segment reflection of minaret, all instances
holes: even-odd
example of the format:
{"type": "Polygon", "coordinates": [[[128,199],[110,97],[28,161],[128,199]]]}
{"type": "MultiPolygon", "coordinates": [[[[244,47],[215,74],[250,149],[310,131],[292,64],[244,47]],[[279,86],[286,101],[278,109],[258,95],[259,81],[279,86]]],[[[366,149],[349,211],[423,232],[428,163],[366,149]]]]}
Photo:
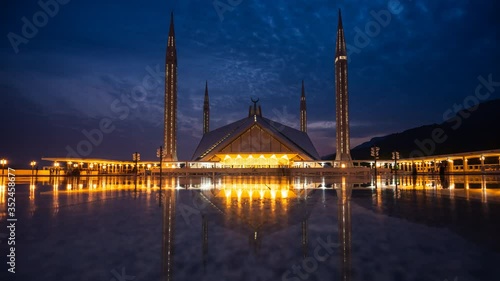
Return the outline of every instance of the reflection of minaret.
{"type": "Polygon", "coordinates": [[[308,254],[308,218],[305,218],[302,222],[302,243],[303,257],[306,258],[308,254]]]}
{"type": "Polygon", "coordinates": [[[340,250],[341,272],[341,276],[340,280],[346,281],[351,279],[351,247],[352,243],[351,236],[351,200],[352,186],[347,184],[345,177],[343,177],[341,187],[336,189],[337,193],[338,203],[338,220],[339,240],[340,250]]]}
{"type": "Polygon", "coordinates": [[[202,215],[202,254],[203,268],[206,269],[207,260],[208,250],[208,221],[205,215],[202,215]]]}
{"type": "Polygon", "coordinates": [[[175,214],[175,193],[173,187],[175,183],[173,182],[171,187],[165,190],[165,203],[163,206],[163,213],[162,248],[162,271],[164,278],[164,280],[169,281],[173,279],[173,274],[172,270],[174,253],[174,244],[175,214]]]}
{"type": "Polygon", "coordinates": [[[304,86],[304,82],[302,79],[302,90],[300,102],[300,131],[305,132],[307,132],[307,122],[306,105],[305,90],[304,86]]]}
{"type": "Polygon", "coordinates": [[[254,229],[254,231],[249,237],[249,243],[252,248],[253,246],[254,254],[257,255],[261,245],[261,240],[262,238],[258,228],[256,229],[254,229]]]}
{"type": "Polygon", "coordinates": [[[206,82],[205,93],[204,99],[203,116],[203,134],[205,134],[209,132],[209,127],[210,113],[210,109],[208,91],[208,82],[206,82]]]}
{"type": "Polygon", "coordinates": [[[174,23],[173,12],[171,18],[166,55],[165,74],[165,97],[164,120],[164,146],[163,148],[165,161],[177,161],[177,86],[177,59],[175,42],[174,23]]]}
{"type": "Polygon", "coordinates": [[[346,44],[345,40],[341,14],[339,9],[339,15],[337,37],[335,59],[335,75],[336,97],[336,161],[341,161],[342,164],[348,166],[352,166],[352,160],[350,154],[349,116],[348,115],[348,87],[347,56],[346,44]]]}

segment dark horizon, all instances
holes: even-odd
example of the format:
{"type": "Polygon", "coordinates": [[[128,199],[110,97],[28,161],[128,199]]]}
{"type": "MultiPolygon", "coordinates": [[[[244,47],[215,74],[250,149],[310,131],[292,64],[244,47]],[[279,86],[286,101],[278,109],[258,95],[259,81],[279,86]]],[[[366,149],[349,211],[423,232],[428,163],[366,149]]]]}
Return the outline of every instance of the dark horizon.
{"type": "MultiPolygon", "coordinates": [[[[325,3],[321,1],[309,1],[291,5],[284,1],[270,3],[245,1],[223,13],[210,2],[183,1],[167,4],[164,0],[141,3],[130,1],[111,1],[60,4],[59,9],[25,44],[11,45],[12,33],[23,36],[23,16],[33,23],[33,15],[43,9],[35,2],[9,2],[4,9],[6,24],[1,27],[5,36],[0,46],[1,70],[0,87],[4,101],[0,109],[5,133],[0,146],[0,158],[6,157],[11,163],[28,166],[29,161],[47,157],[65,156],[90,134],[95,140],[91,153],[83,158],[130,159],[133,152],[138,151],[144,159],[155,159],[156,150],[162,143],[164,78],[158,74],[158,84],[134,102],[127,102],[136,86],[152,73],[163,72],[170,11],[174,10],[178,63],[178,143],[180,160],[189,160],[201,137],[205,80],[209,82],[211,130],[245,117],[251,97],[260,97],[264,117],[298,129],[301,83],[304,79],[308,113],[308,133],[321,156],[335,152],[335,111],[334,58],[338,8],[342,9],[349,59],[349,88],[352,148],[373,138],[428,124],[440,123],[470,96],[474,96],[480,81],[477,77],[499,81],[498,67],[500,59],[495,47],[498,40],[493,29],[499,24],[494,11],[498,11],[498,3],[494,1],[475,3],[464,1],[443,2],[423,1],[386,1],[325,3]],[[379,26],[379,31],[373,36],[366,35],[366,26],[379,26]],[[94,133],[97,128],[103,132],[101,142],[94,133]]],[[[498,97],[492,94],[487,100],[498,97]]]]}

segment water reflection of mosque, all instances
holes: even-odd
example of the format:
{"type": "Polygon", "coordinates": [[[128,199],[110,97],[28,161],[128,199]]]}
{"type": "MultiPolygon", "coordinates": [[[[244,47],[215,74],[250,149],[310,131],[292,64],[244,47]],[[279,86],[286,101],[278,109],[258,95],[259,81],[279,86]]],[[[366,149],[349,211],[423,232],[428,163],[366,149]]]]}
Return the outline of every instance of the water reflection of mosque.
{"type": "MultiPolygon", "coordinates": [[[[249,244],[256,255],[262,243],[266,236],[274,232],[293,225],[300,225],[301,237],[296,238],[300,242],[302,255],[304,259],[313,254],[309,249],[308,224],[309,217],[314,206],[321,200],[321,196],[313,195],[322,191],[318,189],[290,189],[289,180],[283,179],[273,183],[253,183],[239,182],[223,183],[221,188],[209,188],[193,191],[198,198],[204,202],[201,209],[201,236],[202,266],[206,268],[209,248],[209,228],[217,223],[236,231],[243,232],[249,237],[249,244]],[[287,201],[294,200],[294,204],[287,201]]],[[[351,203],[352,185],[346,183],[345,177],[340,184],[335,184],[334,188],[337,196],[338,216],[338,237],[341,280],[351,280],[351,203]]],[[[164,280],[173,280],[173,261],[175,257],[175,223],[177,195],[175,189],[166,189],[163,207],[163,226],[162,271],[164,280]]]]}

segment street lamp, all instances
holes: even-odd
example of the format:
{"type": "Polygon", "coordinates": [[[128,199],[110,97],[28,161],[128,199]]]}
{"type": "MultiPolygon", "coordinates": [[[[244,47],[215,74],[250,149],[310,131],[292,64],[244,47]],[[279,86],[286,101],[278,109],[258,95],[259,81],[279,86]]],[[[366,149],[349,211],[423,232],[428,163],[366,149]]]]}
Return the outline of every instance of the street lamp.
{"type": "Polygon", "coordinates": [[[135,153],[134,152],[132,156],[134,163],[135,161],[136,175],[137,177],[138,171],[138,161],[140,161],[140,154],[136,152],[135,153]]]}
{"type": "Polygon", "coordinates": [[[395,160],[394,165],[394,169],[398,168],[397,167],[397,160],[401,159],[400,158],[400,156],[399,152],[395,151],[393,152],[392,153],[392,159],[395,160]]]}
{"type": "Polygon", "coordinates": [[[58,174],[60,165],[58,162],[55,162],[54,164],[56,175],[58,174]]]}
{"type": "Polygon", "coordinates": [[[374,157],[375,163],[374,162],[375,170],[375,178],[377,175],[377,159],[379,158],[379,154],[380,148],[375,146],[375,145],[371,147],[371,156],[374,157]]]}
{"type": "Polygon", "coordinates": [[[31,161],[30,166],[31,164],[31,172],[33,173],[31,173],[33,176],[34,168],[35,164],[36,166],[36,162],[35,161],[31,161]]]}
{"type": "Polygon", "coordinates": [[[1,161],[0,159],[0,164],[2,164],[2,177],[4,174],[4,170],[6,163],[7,165],[7,160],[3,159],[1,161]]]}

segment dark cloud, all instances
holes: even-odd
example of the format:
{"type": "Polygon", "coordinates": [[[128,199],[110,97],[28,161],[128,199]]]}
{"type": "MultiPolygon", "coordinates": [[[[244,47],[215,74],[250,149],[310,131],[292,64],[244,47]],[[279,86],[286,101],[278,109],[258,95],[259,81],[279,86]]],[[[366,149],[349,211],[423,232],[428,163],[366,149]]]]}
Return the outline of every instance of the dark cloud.
{"type": "MultiPolygon", "coordinates": [[[[163,66],[170,11],[174,9],[179,63],[179,119],[180,158],[189,158],[201,134],[201,106],[205,80],[208,80],[212,111],[212,129],[245,117],[251,96],[260,97],[265,116],[293,126],[298,120],[300,81],[305,80],[311,137],[321,154],[328,154],[334,151],[334,83],[333,60],[338,8],[342,8],[347,43],[356,47],[356,29],[363,30],[374,18],[373,14],[388,10],[390,0],[362,1],[252,1],[244,0],[231,11],[225,11],[222,22],[211,1],[167,1],[107,1],[71,1],[49,20],[28,43],[19,45],[19,53],[15,54],[7,36],[0,42],[0,79],[2,99],[21,98],[25,104],[48,116],[66,116],[63,120],[50,117],[50,124],[73,128],[77,133],[87,125],[84,120],[98,120],[105,117],[115,119],[117,128],[111,142],[104,144],[97,157],[120,156],[119,150],[108,154],[105,147],[116,147],[114,142],[120,142],[124,159],[135,147],[153,151],[161,142],[162,129],[163,84],[148,92],[146,96],[123,121],[110,107],[115,100],[127,95],[148,75],[146,67],[163,66]],[[139,139],[148,140],[138,146],[139,139]]],[[[494,12],[499,10],[497,1],[445,0],[441,1],[401,0],[401,13],[392,15],[389,23],[370,39],[368,44],[352,55],[349,66],[350,102],[353,144],[378,136],[429,123],[442,122],[442,113],[474,92],[478,76],[491,74],[499,80],[498,66],[500,59],[497,50],[499,20],[494,12]]],[[[34,1],[8,1],[2,15],[5,22],[0,28],[4,36],[11,32],[22,34],[22,16],[30,19],[40,8],[34,1]]],[[[12,123],[29,122],[28,118],[36,118],[37,114],[29,114],[20,119],[13,118],[12,123]]],[[[27,110],[21,104],[8,113],[19,114],[27,110]]],[[[1,149],[21,151],[13,142],[1,149]]],[[[51,139],[49,145],[64,148],[64,143],[51,139]]],[[[49,144],[46,138],[38,136],[37,141],[49,144]]]]}

